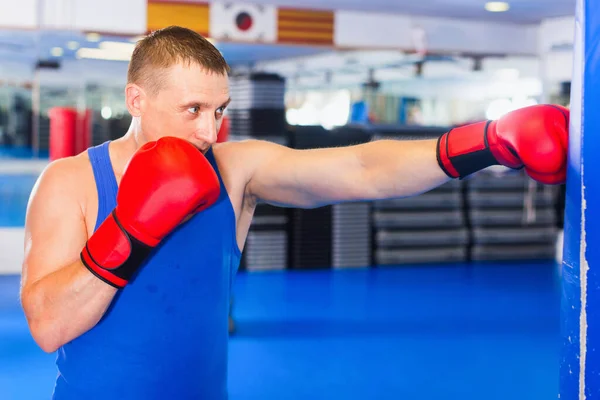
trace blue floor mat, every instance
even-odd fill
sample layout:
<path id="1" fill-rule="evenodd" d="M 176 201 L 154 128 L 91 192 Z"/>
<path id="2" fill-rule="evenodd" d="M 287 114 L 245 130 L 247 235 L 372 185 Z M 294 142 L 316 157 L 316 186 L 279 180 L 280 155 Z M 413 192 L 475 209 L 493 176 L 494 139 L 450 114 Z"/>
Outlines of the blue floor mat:
<path id="1" fill-rule="evenodd" d="M 559 290 L 555 267 L 552 263 L 525 263 L 521 264 L 499 264 L 428 266 L 409 266 L 342 271 L 296 271 L 241 274 L 236 279 L 234 309 L 237 325 L 236 334 L 230 339 L 230 399 L 311 399 L 536 400 L 557 398 L 558 390 L 559 328 Z M 30 338 L 18 302 L 18 277 L 0 277 L 0 399 L 21 400 L 49 398 L 55 375 L 54 356 L 40 352 Z"/>
<path id="2" fill-rule="evenodd" d="M 558 387 L 559 306 L 557 279 L 552 265 L 529 263 L 522 265 L 482 265 L 474 268 L 457 266 L 372 269 L 357 271 L 243 275 L 237 281 L 238 304 L 236 308 L 238 331 L 231 344 L 231 398 L 242 399 L 432 399 L 490 400 L 495 399 L 530 400 L 556 398 Z"/>

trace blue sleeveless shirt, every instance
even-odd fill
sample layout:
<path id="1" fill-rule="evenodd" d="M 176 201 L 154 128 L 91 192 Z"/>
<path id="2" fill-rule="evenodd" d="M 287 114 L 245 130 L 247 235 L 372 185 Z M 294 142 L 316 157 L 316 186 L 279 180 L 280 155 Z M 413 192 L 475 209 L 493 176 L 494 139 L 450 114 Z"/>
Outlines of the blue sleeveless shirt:
<path id="1" fill-rule="evenodd" d="M 104 316 L 95 327 L 60 348 L 57 357 L 58 374 L 53 399 L 58 400 L 82 399 L 86 400 L 103 399 L 135 400 L 168 399 L 227 399 L 228 312 L 231 286 L 240 261 L 240 252 L 236 240 L 235 215 L 211 149 L 206 155 L 219 177 L 221 192 L 219 199 L 212 207 L 198 214 L 170 234 L 153 253 L 130 284 L 118 292 Z M 88 149 L 96 183 L 99 203 L 96 230 L 116 205 L 117 184 L 110 160 L 107 143 Z"/>

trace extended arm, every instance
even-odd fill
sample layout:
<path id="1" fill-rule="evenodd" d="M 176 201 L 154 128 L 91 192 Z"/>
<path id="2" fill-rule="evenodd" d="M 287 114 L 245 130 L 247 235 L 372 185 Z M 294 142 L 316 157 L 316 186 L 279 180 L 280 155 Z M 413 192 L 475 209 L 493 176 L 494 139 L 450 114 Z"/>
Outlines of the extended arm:
<path id="1" fill-rule="evenodd" d="M 454 129 L 443 135 L 437 140 L 405 141 L 383 140 L 354 146 L 308 150 L 295 150 L 269 143 L 255 142 L 248 143 L 252 175 L 248 178 L 247 194 L 252 198 L 279 205 L 310 208 L 339 202 L 396 198 L 416 195 L 436 187 L 453 178 L 462 178 L 491 165 L 502 165 L 512 168 L 524 168 L 531 177 L 543 183 L 558 183 L 564 181 L 566 172 L 566 154 L 569 117 L 568 110 L 551 104 L 524 108 L 511 112 L 497 121 L 485 121 Z"/>
<path id="2" fill-rule="evenodd" d="M 263 164 L 257 169 L 248 186 L 248 191 L 260 200 L 279 205 L 309 208 L 339 202 L 404 197 L 419 194 L 446 182 L 449 178 L 440 168 L 436 160 L 436 140 L 407 141 L 382 140 L 353 146 L 310 150 L 295 150 L 269 143 L 255 143 L 256 150 L 262 155 Z"/>

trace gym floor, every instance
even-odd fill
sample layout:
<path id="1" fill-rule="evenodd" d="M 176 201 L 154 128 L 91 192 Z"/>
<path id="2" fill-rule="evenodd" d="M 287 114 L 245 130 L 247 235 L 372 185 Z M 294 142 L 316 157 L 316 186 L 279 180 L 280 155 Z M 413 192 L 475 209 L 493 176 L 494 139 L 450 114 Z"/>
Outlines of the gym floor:
<path id="1" fill-rule="evenodd" d="M 231 339 L 230 356 L 230 399 L 333 399 L 538 400 L 556 398 L 558 391 L 558 366 L 560 343 L 560 283 L 555 264 L 550 262 L 409 266 L 336 271 L 332 270 L 240 273 L 236 279 L 234 311 L 238 329 Z M 56 372 L 55 355 L 42 353 L 31 339 L 18 300 L 19 276 L 0 276 L 0 398 L 4 400 L 50 399 Z"/>

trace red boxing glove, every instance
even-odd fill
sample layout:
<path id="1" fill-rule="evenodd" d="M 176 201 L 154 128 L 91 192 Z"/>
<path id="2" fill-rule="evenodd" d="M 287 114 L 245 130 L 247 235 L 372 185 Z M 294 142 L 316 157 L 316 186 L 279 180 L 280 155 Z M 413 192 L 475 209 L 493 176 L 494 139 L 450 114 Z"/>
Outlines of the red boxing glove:
<path id="1" fill-rule="evenodd" d="M 218 199 L 220 192 L 220 183 L 215 171 L 201 152 L 186 140 L 170 137 L 166 137 L 146 144 L 137 151 L 128 163 L 120 184 L 117 196 L 117 206 L 91 237 L 81 253 L 81 261 L 92 273 L 105 282 L 117 288 L 124 287 L 156 246 L 187 217 L 210 206 Z"/>
<path id="2" fill-rule="evenodd" d="M 440 137 L 437 148 L 437 160 L 442 169 L 450 178 L 462 178 L 492 165 L 502 165 L 515 169 L 525 168 L 528 175 L 536 181 L 546 184 L 558 184 L 566 182 L 566 174 L 569 121 L 569 109 L 556 105 L 537 105 L 519 109 L 508 113 L 496 121 L 486 121 L 453 129 Z"/>

